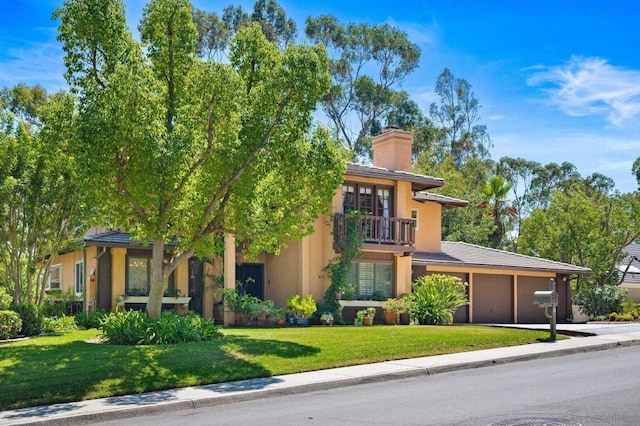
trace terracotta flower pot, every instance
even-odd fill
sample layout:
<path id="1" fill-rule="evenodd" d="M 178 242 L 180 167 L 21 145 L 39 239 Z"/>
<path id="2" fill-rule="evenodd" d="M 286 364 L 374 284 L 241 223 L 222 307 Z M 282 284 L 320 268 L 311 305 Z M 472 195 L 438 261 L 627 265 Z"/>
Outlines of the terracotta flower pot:
<path id="1" fill-rule="evenodd" d="M 397 324 L 398 316 L 399 315 L 395 312 L 389 311 L 384 311 L 384 315 L 385 319 L 387 325 L 393 325 Z"/>

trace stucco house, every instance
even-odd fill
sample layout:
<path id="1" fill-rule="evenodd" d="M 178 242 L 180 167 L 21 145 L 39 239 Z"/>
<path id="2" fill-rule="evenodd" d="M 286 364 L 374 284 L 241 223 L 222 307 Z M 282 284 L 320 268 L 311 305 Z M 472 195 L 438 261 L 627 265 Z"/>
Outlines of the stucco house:
<path id="1" fill-rule="evenodd" d="M 468 283 L 469 305 L 456 311 L 454 320 L 458 322 L 481 323 L 519 323 L 546 322 L 543 311 L 532 303 L 532 293 L 537 290 L 547 290 L 549 279 L 555 278 L 559 295 L 558 320 L 565 319 L 570 314 L 569 279 L 571 275 L 592 273 L 587 268 L 461 243 L 441 242 L 441 214 L 443 209 L 464 208 L 468 202 L 427 192 L 446 185 L 444 179 L 411 173 L 412 133 L 391 127 L 373 139 L 373 165 L 348 163 L 342 186 L 337 189 L 328 213 L 314 221 L 314 233 L 298 241 L 292 241 L 277 255 L 264 253 L 251 262 L 244 259 L 233 236 L 225 237 L 225 258 L 205 263 L 195 258 L 179 266 L 170 280 L 171 293 L 165 300 L 168 307 L 175 306 L 179 310 L 191 309 L 229 324 L 233 323 L 233 314 L 223 311 L 210 290 L 216 277 L 224 280 L 224 286 L 234 288 L 237 282 L 246 283 L 245 290 L 260 298 L 273 300 L 278 306 L 286 306 L 286 299 L 294 294 L 313 294 L 317 301 L 321 299 L 330 282 L 321 272 L 328 261 L 338 255 L 345 213 L 356 209 L 362 213 L 364 245 L 361 256 L 353 262 L 351 273 L 355 289 L 355 300 L 341 302 L 347 309 L 380 304 L 370 300 L 375 292 L 392 298 L 410 292 L 412 280 L 423 274 L 442 273 L 458 276 Z M 52 287 L 71 289 L 82 295 L 87 306 L 108 309 L 143 303 L 149 281 L 150 247 L 131 241 L 126 232 L 96 229 L 84 239 L 84 250 L 60 255 L 54 263 Z"/>

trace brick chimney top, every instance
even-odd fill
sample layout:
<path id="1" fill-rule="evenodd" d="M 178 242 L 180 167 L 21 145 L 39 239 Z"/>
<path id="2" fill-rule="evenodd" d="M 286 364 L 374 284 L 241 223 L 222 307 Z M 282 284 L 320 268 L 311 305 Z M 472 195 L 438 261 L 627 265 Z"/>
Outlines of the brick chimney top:
<path id="1" fill-rule="evenodd" d="M 411 172 L 411 161 L 413 137 L 411 132 L 407 131 L 401 130 L 394 126 L 388 126 L 381 134 L 374 137 L 372 141 L 373 159 L 374 166 L 381 167 L 393 170 Z"/>

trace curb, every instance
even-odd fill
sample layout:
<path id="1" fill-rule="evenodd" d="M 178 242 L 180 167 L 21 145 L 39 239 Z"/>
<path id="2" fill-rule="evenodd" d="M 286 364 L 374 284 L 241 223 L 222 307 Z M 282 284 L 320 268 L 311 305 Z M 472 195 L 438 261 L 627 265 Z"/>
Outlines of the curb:
<path id="1" fill-rule="evenodd" d="M 0 424 L 61 425 L 84 424 L 88 422 L 108 421 L 162 413 L 209 407 L 323 390 L 331 390 L 338 386 L 343 387 L 410 378 L 470 369 L 481 368 L 521 361 L 525 361 L 628 347 L 640 345 L 640 339 L 631 339 L 598 343 L 586 346 L 565 348 L 535 353 L 490 357 L 486 359 L 423 367 L 412 366 L 400 371 L 376 373 L 354 377 L 334 378 L 313 383 L 293 384 L 273 389 L 263 389 L 240 392 L 230 395 L 221 395 L 199 398 L 190 398 L 177 401 L 153 403 L 119 408 L 115 407 L 91 412 L 80 412 L 64 417 L 40 418 L 31 422 L 26 413 L 21 419 L 18 415 L 0 418 Z M 236 382 L 234 383 L 259 384 L 267 378 Z M 396 360 L 383 363 L 401 367 L 406 360 Z M 113 401 L 125 401 L 126 396 L 108 398 Z M 31 410 L 37 410 L 45 407 L 32 407 Z M 21 409 L 14 412 L 28 411 L 30 409 Z M 55 412 L 55 407 L 63 404 L 50 406 Z M 147 395 L 157 394 L 160 392 L 152 392 Z M 4 423 L 9 420 L 17 423 Z M 206 388 L 206 385 L 196 388 Z"/>

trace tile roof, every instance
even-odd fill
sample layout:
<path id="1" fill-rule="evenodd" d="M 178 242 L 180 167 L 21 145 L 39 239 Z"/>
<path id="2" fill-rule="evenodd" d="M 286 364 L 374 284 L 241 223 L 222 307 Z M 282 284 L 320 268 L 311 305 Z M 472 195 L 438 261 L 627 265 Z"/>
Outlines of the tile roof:
<path id="1" fill-rule="evenodd" d="M 380 178 L 401 181 L 412 182 L 412 191 L 419 191 L 441 187 L 445 185 L 444 179 L 402 171 L 398 171 L 371 165 L 365 165 L 347 162 L 347 166 L 346 175 L 350 175 L 363 177 Z"/>
<path id="2" fill-rule="evenodd" d="M 150 247 L 154 244 L 150 241 L 145 242 L 131 241 L 130 233 L 116 230 L 114 231 L 109 231 L 101 233 L 89 235 L 84 238 L 84 241 L 87 246 L 122 246 L 145 247 Z M 170 247 L 174 245 L 172 242 L 166 242 L 166 246 Z"/>
<path id="3" fill-rule="evenodd" d="M 439 194 L 435 194 L 423 192 L 418 192 L 414 194 L 413 199 L 420 202 L 430 201 L 438 203 L 442 205 L 446 210 L 451 209 L 457 207 L 465 207 L 468 205 L 468 201 L 454 198 L 446 196 Z"/>
<path id="4" fill-rule="evenodd" d="M 640 244 L 633 242 L 625 247 L 624 251 L 628 255 L 622 260 L 618 266 L 619 274 L 619 278 L 622 278 L 622 274 L 626 269 L 633 255 L 636 258 L 631 262 L 631 266 L 628 271 L 624 278 L 623 283 L 640 284 L 640 273 L 634 272 L 636 273 L 630 271 L 635 271 L 637 270 L 632 268 L 640 268 Z"/>
<path id="5" fill-rule="evenodd" d="M 568 274 L 588 275 L 592 273 L 591 269 L 560 262 L 479 246 L 461 242 L 454 242 L 442 241 L 442 252 L 437 253 L 427 252 L 417 252 L 413 254 L 412 265 L 427 265 L 470 267 L 477 267 L 495 269 L 507 269 L 531 271 L 544 271 Z"/>

